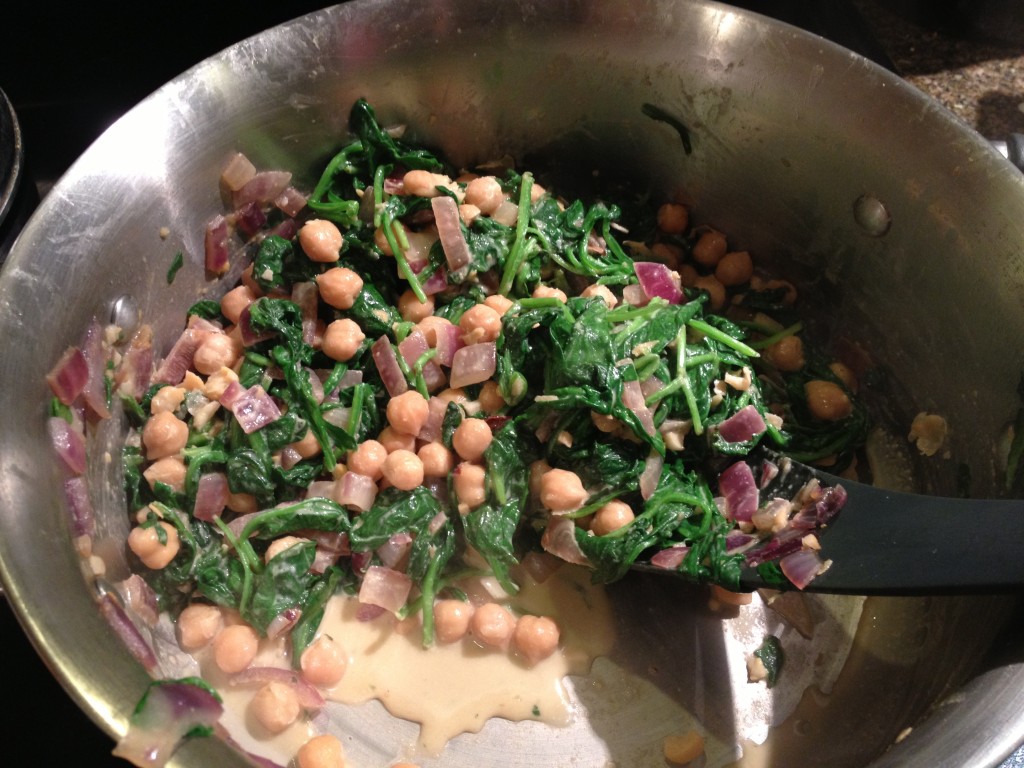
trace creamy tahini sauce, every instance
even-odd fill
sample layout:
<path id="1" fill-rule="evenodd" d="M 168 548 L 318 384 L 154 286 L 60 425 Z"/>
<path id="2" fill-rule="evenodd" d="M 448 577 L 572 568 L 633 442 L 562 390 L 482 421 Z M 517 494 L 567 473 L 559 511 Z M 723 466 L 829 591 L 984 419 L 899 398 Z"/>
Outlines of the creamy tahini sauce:
<path id="1" fill-rule="evenodd" d="M 359 604 L 356 598 L 338 595 L 329 602 L 318 632 L 340 640 L 348 655 L 348 668 L 342 681 L 334 688 L 322 691 L 326 699 L 352 705 L 378 699 L 392 715 L 420 724 L 419 740 L 412 751 L 433 755 L 441 753 L 449 740 L 464 732 L 478 732 L 490 718 L 499 717 L 514 721 L 537 720 L 553 725 L 566 725 L 572 720 L 572 705 L 563 681 L 567 675 L 587 675 L 595 658 L 610 652 L 614 641 L 613 618 L 604 589 L 591 584 L 587 570 L 565 565 L 541 584 L 525 579 L 519 594 L 504 601 L 516 612 L 550 616 L 558 622 L 561 634 L 559 651 L 532 667 L 507 649 L 483 648 L 470 638 L 448 645 L 423 646 L 420 622 L 399 622 L 390 613 L 367 622 L 357 619 Z M 233 687 L 213 663 L 209 648 L 194 655 L 206 680 L 216 687 L 226 704 L 222 723 L 243 748 L 286 761 L 317 731 L 310 721 L 302 719 L 278 735 L 269 734 L 248 714 L 249 703 L 259 686 Z M 264 640 L 254 666 L 291 668 L 285 642 Z"/>
<path id="2" fill-rule="evenodd" d="M 335 598 L 328 607 L 320 631 L 338 639 L 348 651 L 350 664 L 343 680 L 325 695 L 332 700 L 353 705 L 377 698 L 391 714 L 420 724 L 419 749 L 436 756 L 450 739 L 464 732 L 478 732 L 492 716 L 517 721 L 532 719 L 563 726 L 571 720 L 570 702 L 563 684 L 565 676 L 587 673 L 594 658 L 610 651 L 614 637 L 610 607 L 603 590 L 589 584 L 589 575 L 581 569 L 563 566 L 542 584 L 524 583 L 520 593 L 510 601 L 514 610 L 555 617 L 561 629 L 561 650 L 532 667 L 516 657 L 512 651 L 481 647 L 468 638 L 456 643 L 423 648 L 420 626 L 402 626 L 390 615 L 367 622 L 357 620 L 358 602 L 351 598 Z"/>

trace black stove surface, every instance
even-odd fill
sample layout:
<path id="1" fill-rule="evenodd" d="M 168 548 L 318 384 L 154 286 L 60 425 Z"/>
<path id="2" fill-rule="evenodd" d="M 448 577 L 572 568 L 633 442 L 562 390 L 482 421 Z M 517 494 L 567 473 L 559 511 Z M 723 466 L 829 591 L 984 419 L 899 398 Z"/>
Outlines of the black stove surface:
<path id="1" fill-rule="evenodd" d="M 4 24 L 0 26 L 0 85 L 13 104 L 22 128 L 26 172 L 17 202 L 0 230 L 0 244 L 8 243 L 46 191 L 75 159 L 118 117 L 176 75 L 237 41 L 275 25 L 321 7 L 322 3 L 219 0 L 205 3 L 22 3 L 6 10 Z M 123 768 L 128 764 L 110 755 L 114 743 L 81 711 L 48 670 L 22 632 L 6 600 L 0 599 L 0 630 L 9 671 L 8 684 L 14 713 L 1 718 L 0 740 L 9 754 L 32 754 L 32 764 Z M 890 62 L 849 0 L 748 0 L 732 4 L 796 25 L 852 49 L 891 69 Z M 38 737 L 40 723 L 46 729 L 44 738 Z"/>

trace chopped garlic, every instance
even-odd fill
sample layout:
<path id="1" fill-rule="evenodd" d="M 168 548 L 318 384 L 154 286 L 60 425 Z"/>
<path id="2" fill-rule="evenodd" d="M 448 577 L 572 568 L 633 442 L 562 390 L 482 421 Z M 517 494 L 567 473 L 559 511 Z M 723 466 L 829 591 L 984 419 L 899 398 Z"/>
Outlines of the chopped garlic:
<path id="1" fill-rule="evenodd" d="M 948 432 L 948 426 L 946 421 L 942 416 L 921 412 L 914 419 L 908 437 L 910 441 L 915 443 L 919 451 L 926 456 L 934 456 L 945 444 Z"/>

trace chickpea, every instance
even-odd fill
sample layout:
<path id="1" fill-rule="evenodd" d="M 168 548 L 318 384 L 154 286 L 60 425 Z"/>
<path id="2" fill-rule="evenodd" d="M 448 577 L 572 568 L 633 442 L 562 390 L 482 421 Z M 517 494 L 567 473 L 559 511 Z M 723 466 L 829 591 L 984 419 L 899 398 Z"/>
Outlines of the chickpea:
<path id="1" fill-rule="evenodd" d="M 782 371 L 793 372 L 801 369 L 805 364 L 804 347 L 801 338 L 795 335 L 791 335 L 783 338 L 764 349 L 763 353 L 767 362 Z"/>
<path id="2" fill-rule="evenodd" d="M 264 554 L 264 562 L 269 563 L 270 560 L 289 549 L 294 545 L 310 541 L 310 539 L 294 536 L 283 536 L 271 542 Z"/>
<path id="3" fill-rule="evenodd" d="M 229 493 L 226 505 L 229 510 L 238 514 L 247 514 L 258 510 L 258 503 L 256 498 L 253 494 L 247 493 Z"/>
<path id="4" fill-rule="evenodd" d="M 454 454 L 441 442 L 429 442 L 420 447 L 417 453 L 424 467 L 424 476 L 428 478 L 439 478 L 448 477 L 455 465 Z"/>
<path id="5" fill-rule="evenodd" d="M 452 474 L 453 478 L 453 487 L 460 504 L 460 512 L 463 504 L 467 511 L 477 508 L 486 501 L 486 472 L 482 466 L 468 462 L 462 462 L 456 466 Z"/>
<path id="6" fill-rule="evenodd" d="M 462 600 L 452 599 L 438 600 L 434 605 L 435 634 L 439 643 L 448 644 L 461 640 L 468 632 L 471 619 L 474 612 L 472 604 Z"/>
<path id="7" fill-rule="evenodd" d="M 458 455 L 466 461 L 480 461 L 493 439 L 493 434 L 487 422 L 481 419 L 473 418 L 465 418 L 452 433 L 452 445 Z"/>
<path id="8" fill-rule="evenodd" d="M 141 526 L 134 527 L 128 536 L 127 543 L 129 548 L 142 562 L 147 568 L 158 570 L 167 566 L 180 551 L 180 542 L 177 530 L 169 523 L 161 521 L 155 525 Z"/>
<path id="9" fill-rule="evenodd" d="M 404 194 L 431 198 L 439 195 L 438 187 L 448 187 L 452 181 L 445 175 L 432 173 L 425 170 L 412 170 L 405 173 L 403 180 Z"/>
<path id="10" fill-rule="evenodd" d="M 429 413 L 429 405 L 427 399 L 416 390 L 409 390 L 390 399 L 386 408 L 387 419 L 391 426 L 396 432 L 407 435 L 415 436 L 419 434 L 427 420 Z"/>
<path id="11" fill-rule="evenodd" d="M 330 733 L 324 733 L 314 736 L 304 743 L 295 754 L 295 768 L 345 768 L 345 751 L 338 737 Z"/>
<path id="12" fill-rule="evenodd" d="M 694 288 L 706 291 L 709 295 L 710 308 L 714 310 L 719 310 L 725 305 L 726 297 L 726 293 L 725 288 L 719 280 L 713 276 L 699 276 L 694 282 Z"/>
<path id="13" fill-rule="evenodd" d="M 486 297 L 483 303 L 487 306 L 495 310 L 498 314 L 503 316 L 514 304 L 512 300 L 501 294 L 493 294 Z"/>
<path id="14" fill-rule="evenodd" d="M 852 412 L 852 403 L 847 395 L 840 386 L 831 381 L 819 380 L 811 380 L 806 383 L 804 387 L 809 409 L 814 417 L 826 421 L 839 421 L 849 416 Z"/>
<path id="15" fill-rule="evenodd" d="M 513 632 L 512 640 L 516 649 L 529 663 L 534 664 L 552 655 L 558 647 L 560 632 L 557 624 L 550 617 L 528 615 L 520 617 Z"/>
<path id="16" fill-rule="evenodd" d="M 466 345 L 497 340 L 502 330 L 501 316 L 497 311 L 483 303 L 473 306 L 463 313 L 459 321 L 459 327 L 462 332 L 462 340 Z"/>
<path id="17" fill-rule="evenodd" d="M 297 692 L 290 686 L 280 682 L 273 681 L 265 684 L 255 693 L 250 703 L 251 712 L 254 718 L 268 731 L 274 734 L 281 733 L 297 720 L 302 711 Z"/>
<path id="18" fill-rule="evenodd" d="M 538 459 L 530 464 L 529 471 L 529 479 L 528 481 L 530 493 L 533 497 L 539 498 L 541 493 L 543 476 L 552 469 L 548 463 L 542 459 Z"/>
<path id="19" fill-rule="evenodd" d="M 222 368 L 232 368 L 241 356 L 243 352 L 243 346 L 239 341 L 224 333 L 210 333 L 202 342 L 196 350 L 193 357 L 193 366 L 200 373 L 207 375 L 214 374 Z"/>
<path id="20" fill-rule="evenodd" d="M 403 450 L 415 452 L 416 446 L 416 436 L 399 432 L 389 425 L 383 429 L 379 434 L 377 438 L 378 442 L 383 445 L 389 454 L 398 450 Z"/>
<path id="21" fill-rule="evenodd" d="M 403 319 L 409 322 L 418 323 L 428 317 L 433 315 L 435 308 L 435 302 L 432 296 L 426 296 L 426 302 L 421 302 L 414 292 L 409 288 L 399 296 L 398 303 L 399 312 Z"/>
<path id="22" fill-rule="evenodd" d="M 564 291 L 551 286 L 539 285 L 535 287 L 532 293 L 532 298 L 555 298 L 564 303 L 568 301 L 568 298 Z"/>
<path id="23" fill-rule="evenodd" d="M 328 635 L 322 634 L 306 648 L 301 657 L 300 661 L 303 677 L 310 683 L 316 686 L 329 687 L 337 685 L 345 675 L 348 663 L 348 656 L 340 642 Z"/>
<path id="24" fill-rule="evenodd" d="M 242 671 L 248 667 L 256 657 L 259 645 L 259 637 L 256 631 L 246 624 L 234 624 L 225 627 L 214 639 L 212 644 L 214 662 L 220 670 L 228 674 L 234 674 Z"/>
<path id="25" fill-rule="evenodd" d="M 691 254 L 694 261 L 707 268 L 714 268 L 727 252 L 727 241 L 723 234 L 713 230 L 702 233 L 694 245 Z"/>
<path id="26" fill-rule="evenodd" d="M 359 444 L 355 449 L 349 453 L 347 464 L 349 470 L 371 478 L 376 481 L 380 479 L 382 472 L 382 465 L 388 454 L 386 447 L 378 441 L 370 439 Z"/>
<path id="27" fill-rule="evenodd" d="M 186 391 L 183 387 L 168 386 L 164 386 L 157 391 L 152 398 L 150 404 L 150 410 L 151 414 L 163 412 L 172 412 L 176 410 L 184 400 Z"/>
<path id="28" fill-rule="evenodd" d="M 359 274 L 346 267 L 332 267 L 316 277 L 316 281 L 321 298 L 329 305 L 338 309 L 346 310 L 351 308 L 362 291 L 364 283 Z"/>
<path id="29" fill-rule="evenodd" d="M 500 184 L 494 176 L 484 176 L 471 180 L 465 190 L 465 202 L 477 207 L 482 214 L 491 215 L 505 199 L 503 191 Z"/>
<path id="30" fill-rule="evenodd" d="M 464 405 L 470 401 L 462 388 L 448 388 L 437 394 L 437 397 L 447 404 L 453 402 Z"/>
<path id="31" fill-rule="evenodd" d="M 486 413 L 495 414 L 505 407 L 506 403 L 500 392 L 497 382 L 488 379 L 481 387 L 478 397 L 478 401 L 482 410 Z"/>
<path id="32" fill-rule="evenodd" d="M 291 443 L 289 446 L 303 459 L 310 458 L 319 454 L 322 449 L 320 443 L 312 429 L 307 429 L 306 434 L 298 441 Z"/>
<path id="33" fill-rule="evenodd" d="M 183 650 L 190 652 L 198 650 L 208 645 L 218 634 L 224 626 L 223 614 L 218 606 L 201 603 L 193 603 L 188 606 L 179 614 L 176 625 L 179 642 Z"/>
<path id="34" fill-rule="evenodd" d="M 681 765 L 689 763 L 695 760 L 703 754 L 705 749 L 703 737 L 694 729 L 684 734 L 666 736 L 663 742 L 663 754 L 666 760 L 670 763 Z"/>
<path id="35" fill-rule="evenodd" d="M 142 440 L 146 450 L 147 459 L 154 460 L 176 454 L 184 448 L 187 442 L 189 433 L 188 425 L 170 412 L 163 412 L 154 415 L 147 421 L 142 431 Z"/>
<path id="36" fill-rule="evenodd" d="M 422 461 L 411 450 L 399 449 L 388 454 L 381 468 L 383 477 L 387 482 L 401 490 L 408 491 L 422 485 L 424 477 L 424 469 Z"/>
<path id="37" fill-rule="evenodd" d="M 858 388 L 858 383 L 856 375 L 850 367 L 839 361 L 837 361 L 830 364 L 829 367 L 832 372 L 844 385 L 851 392 L 856 393 Z"/>
<path id="38" fill-rule="evenodd" d="M 554 468 L 549 470 L 543 474 L 540 480 L 540 497 L 544 506 L 554 512 L 564 512 L 578 509 L 587 499 L 589 495 L 583 486 L 580 477 L 575 473 L 568 470 Z"/>
<path id="39" fill-rule="evenodd" d="M 337 226 L 332 222 L 325 220 L 313 219 L 308 221 L 299 229 L 298 236 L 299 242 L 303 251 L 312 261 L 320 263 L 330 263 L 338 261 L 340 257 L 340 251 L 343 245 L 343 237 Z"/>
<path id="40" fill-rule="evenodd" d="M 301 746 L 296 753 L 296 768 L 345 768 L 344 750 L 341 741 L 332 734 L 322 734 L 312 738 Z"/>
<path id="41" fill-rule="evenodd" d="M 179 456 L 169 456 L 157 460 L 151 464 L 142 472 L 151 489 L 155 489 L 157 482 L 165 484 L 177 492 L 183 492 L 187 469 L 183 459 Z"/>
<path id="42" fill-rule="evenodd" d="M 359 325 L 353 320 L 349 318 L 343 318 L 332 321 L 326 328 L 322 343 L 322 351 L 329 357 L 335 360 L 344 362 L 350 360 L 358 351 L 365 339 L 365 335 Z"/>
<path id="43" fill-rule="evenodd" d="M 595 535 L 602 536 L 627 526 L 634 520 L 634 513 L 630 506 L 624 502 L 617 500 L 612 500 L 597 510 L 591 524 L 590 529 Z"/>
<path id="44" fill-rule="evenodd" d="M 614 308 L 617 304 L 618 300 L 609 288 L 605 285 L 593 284 L 586 287 L 581 293 L 581 297 L 587 298 L 596 297 L 601 298 L 610 309 Z"/>
<path id="45" fill-rule="evenodd" d="M 677 273 L 679 276 L 680 285 L 684 287 L 693 287 L 696 281 L 700 276 L 695 267 L 690 264 L 685 263 L 678 266 Z"/>
<path id="46" fill-rule="evenodd" d="M 459 204 L 458 209 L 460 218 L 467 227 L 472 226 L 473 222 L 481 215 L 481 211 L 477 206 L 470 204 Z"/>
<path id="47" fill-rule="evenodd" d="M 665 203 L 660 206 L 657 212 L 657 225 L 660 230 L 668 234 L 682 234 L 686 229 L 688 225 L 688 211 L 682 204 L 676 203 Z"/>
<path id="48" fill-rule="evenodd" d="M 718 263 L 715 269 L 715 276 L 725 287 L 735 287 L 749 282 L 753 274 L 753 262 L 748 251 L 738 251 L 725 254 Z"/>
<path id="49" fill-rule="evenodd" d="M 490 602 L 477 607 L 470 619 L 470 629 L 472 636 L 484 645 L 492 647 L 504 647 L 513 635 L 516 623 L 515 617 L 504 607 L 496 603 Z"/>
<path id="50" fill-rule="evenodd" d="M 247 285 L 239 285 L 226 293 L 221 299 L 220 303 L 221 313 L 233 324 L 237 324 L 241 317 L 242 312 L 259 297 Z"/>

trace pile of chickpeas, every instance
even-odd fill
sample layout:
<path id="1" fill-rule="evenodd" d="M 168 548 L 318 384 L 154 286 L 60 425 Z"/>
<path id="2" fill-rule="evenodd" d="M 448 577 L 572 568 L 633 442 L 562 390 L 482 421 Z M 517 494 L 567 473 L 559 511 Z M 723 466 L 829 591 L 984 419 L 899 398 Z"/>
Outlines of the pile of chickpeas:
<path id="1" fill-rule="evenodd" d="M 380 491 L 390 486 L 406 491 L 450 478 L 462 515 L 486 502 L 488 480 L 484 456 L 494 436 L 486 417 L 500 414 L 506 405 L 495 380 L 481 381 L 477 396 L 471 399 L 465 389 L 441 383 L 425 396 L 413 388 L 387 400 L 386 425 L 374 438 L 359 443 L 332 472 L 336 488 L 347 471 L 373 479 Z M 151 415 L 140 434 L 147 465 L 143 475 L 150 484 L 161 483 L 183 492 L 186 468 L 183 452 L 190 432 L 181 407 L 189 393 L 201 394 L 209 404 L 191 412 L 195 427 L 216 418 L 220 397 L 237 376 L 246 351 L 238 325 L 245 309 L 263 294 L 248 268 L 239 284 L 223 296 L 219 307 L 230 325 L 222 329 L 211 324 L 197 329 L 200 339 L 191 368 L 181 382 L 162 387 L 151 400 Z M 666 202 L 656 213 L 660 236 L 641 256 L 666 263 L 678 276 L 681 285 L 708 291 L 711 310 L 722 311 L 743 287 L 786 288 L 786 301 L 795 300 L 795 290 L 787 283 L 759 279 L 748 251 L 730 251 L 725 235 L 707 227 L 691 232 L 686 207 Z M 467 640 L 489 648 L 509 650 L 530 665 L 557 651 L 560 629 L 551 617 L 516 615 L 502 603 L 441 599 L 434 604 L 436 639 L 443 644 Z M 226 610 L 210 605 L 193 604 L 184 610 L 177 621 L 181 647 L 190 653 L 208 648 L 216 668 L 229 675 L 245 670 L 255 658 L 261 641 L 256 631 Z M 403 181 L 404 193 L 433 197 L 441 185 L 458 195 L 460 217 L 468 224 L 481 215 L 514 224 L 518 210 L 494 176 L 462 176 L 455 180 L 425 171 L 409 171 Z M 590 495 L 577 474 L 537 461 L 531 467 L 531 493 L 552 515 L 578 511 Z M 166 568 L 181 548 L 176 529 L 167 522 L 141 525 L 153 512 L 142 509 L 127 546 L 150 569 Z M 289 686 L 273 682 L 263 685 L 252 698 L 252 716 L 269 732 L 281 732 L 302 714 L 297 696 Z M 304 680 L 316 686 L 331 687 L 342 679 L 349 658 L 338 640 L 321 634 L 299 661 Z M 506 297 L 494 294 L 467 310 L 456 323 L 463 345 L 496 341 L 502 329 L 502 317 L 514 304 Z M 366 347 L 366 334 L 354 319 L 343 317 L 318 326 L 313 344 L 331 359 L 345 363 Z M 302 224 L 297 237 L 304 253 L 316 263 L 335 265 L 345 238 L 331 221 L 313 219 Z M 321 301 L 342 312 L 351 308 L 364 287 L 362 277 L 345 266 L 329 266 L 315 280 Z M 452 322 L 436 314 L 433 296 L 422 301 L 409 289 L 398 298 L 398 313 L 435 348 L 440 332 L 450 333 Z M 828 421 L 847 417 L 852 408 L 847 392 L 830 380 L 807 383 L 808 406 L 815 417 Z M 467 415 L 453 432 L 450 445 L 419 437 L 430 416 L 432 399 L 461 404 Z M 615 499 L 575 523 L 598 535 L 607 535 L 631 523 L 636 515 L 627 503 Z M 323 768 L 343 765 L 342 745 L 333 736 L 314 737 L 297 755 L 298 768 Z M 805 364 L 800 336 L 790 334 L 765 349 L 763 359 L 780 371 L 797 371 Z M 411 248 L 426 253 L 438 236 L 435 228 L 401 232 Z M 230 493 L 225 509 L 237 515 L 257 511 L 256 498 L 246 493 Z M 316 457 L 322 450 L 311 432 L 290 447 L 302 458 Z M 582 292 L 615 305 L 619 299 L 605 286 L 594 285 Z M 832 369 L 852 392 L 857 381 L 847 366 L 837 362 Z M 696 238 L 688 259 L 673 238 L 689 233 Z M 539 285 L 533 296 L 568 299 L 555 287 Z M 268 559 L 300 539 L 286 537 L 268 548 Z M 596 426 L 608 432 L 616 428 L 608 416 L 593 414 Z M 386 255 L 391 255 L 387 240 L 379 229 L 374 240 Z M 546 193 L 535 184 L 534 199 Z"/>

